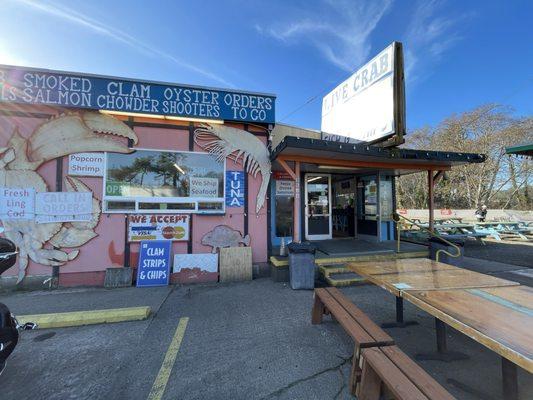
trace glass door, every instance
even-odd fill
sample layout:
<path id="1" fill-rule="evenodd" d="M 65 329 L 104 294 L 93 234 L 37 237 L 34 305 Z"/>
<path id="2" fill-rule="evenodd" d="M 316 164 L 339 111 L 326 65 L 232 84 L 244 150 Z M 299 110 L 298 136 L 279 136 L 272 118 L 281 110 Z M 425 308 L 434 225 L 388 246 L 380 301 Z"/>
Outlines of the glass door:
<path id="1" fill-rule="evenodd" d="M 326 174 L 305 174 L 305 236 L 307 240 L 320 240 L 332 238 L 332 221 L 331 198 L 331 176 Z"/>

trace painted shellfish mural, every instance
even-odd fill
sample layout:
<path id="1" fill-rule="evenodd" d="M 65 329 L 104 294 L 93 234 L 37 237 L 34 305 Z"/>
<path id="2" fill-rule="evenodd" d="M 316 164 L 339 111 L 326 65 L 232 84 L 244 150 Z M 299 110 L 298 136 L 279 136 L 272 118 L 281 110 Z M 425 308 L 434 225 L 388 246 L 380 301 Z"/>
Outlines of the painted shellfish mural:
<path id="1" fill-rule="evenodd" d="M 236 163 L 242 164 L 247 173 L 251 174 L 255 178 L 259 172 L 262 180 L 256 199 L 256 215 L 264 205 L 271 172 L 271 165 L 269 151 L 263 142 L 253 134 L 244 130 L 222 125 L 215 125 L 205 124 L 195 130 L 194 139 L 196 144 L 209 153 L 219 162 L 223 162 L 226 157 L 231 159 Z"/>
<path id="2" fill-rule="evenodd" d="M 127 153 L 131 152 L 123 138 L 129 139 L 137 144 L 137 136 L 126 124 L 110 116 L 94 112 L 62 114 L 44 122 L 27 138 L 22 137 L 16 128 L 12 133 L 6 147 L 0 147 L 0 187 L 20 188 L 31 187 L 37 192 L 45 192 L 49 190 L 45 181 L 36 170 L 45 162 L 70 154 L 85 152 L 112 152 Z M 101 212 L 100 201 L 93 197 L 92 217 L 90 221 L 65 223 L 59 222 L 37 224 L 34 220 L 13 219 L 1 221 L 5 230 L 4 235 L 19 247 L 18 274 L 17 284 L 25 278 L 29 260 L 42 265 L 51 266 L 60 266 L 77 257 L 80 250 L 64 250 L 80 247 L 98 235 L 93 231 L 98 223 Z M 79 179 L 67 176 L 64 181 L 64 188 L 71 192 L 90 192 L 89 188 Z"/>

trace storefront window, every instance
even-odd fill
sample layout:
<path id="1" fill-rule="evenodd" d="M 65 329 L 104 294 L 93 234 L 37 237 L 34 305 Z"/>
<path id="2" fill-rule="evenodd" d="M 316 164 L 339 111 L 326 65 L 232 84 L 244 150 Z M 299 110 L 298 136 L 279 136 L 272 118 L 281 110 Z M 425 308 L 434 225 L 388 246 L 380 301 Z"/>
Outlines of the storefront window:
<path id="1" fill-rule="evenodd" d="M 159 212 L 178 211 L 204 213 L 224 213 L 225 162 L 218 162 L 208 154 L 195 152 L 179 152 L 148 150 L 137 150 L 131 154 L 106 153 L 106 173 L 104 181 L 104 211 L 111 212 Z"/>
<path id="2" fill-rule="evenodd" d="M 377 220 L 377 185 L 375 179 L 364 180 L 364 202 L 363 219 L 370 220 Z"/>
<path id="3" fill-rule="evenodd" d="M 275 231 L 277 237 L 285 237 L 292 236 L 294 204 L 294 181 L 288 180 L 275 180 Z"/>
<path id="4" fill-rule="evenodd" d="M 381 176 L 380 179 L 379 198 L 380 196 L 380 216 L 382 221 L 388 221 L 392 220 L 393 205 L 392 181 L 390 176 Z"/>

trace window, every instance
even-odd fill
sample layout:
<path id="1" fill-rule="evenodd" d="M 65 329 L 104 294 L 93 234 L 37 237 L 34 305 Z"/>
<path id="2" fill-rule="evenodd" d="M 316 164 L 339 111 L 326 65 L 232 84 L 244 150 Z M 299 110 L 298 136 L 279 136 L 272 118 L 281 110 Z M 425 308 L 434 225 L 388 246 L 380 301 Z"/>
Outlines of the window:
<path id="1" fill-rule="evenodd" d="M 104 179 L 104 212 L 144 212 L 159 213 L 180 211 L 192 213 L 223 213 L 225 209 L 224 199 L 225 175 L 225 162 L 218 162 L 207 153 L 163 151 L 157 150 L 137 150 L 129 154 L 106 153 L 106 171 Z"/>

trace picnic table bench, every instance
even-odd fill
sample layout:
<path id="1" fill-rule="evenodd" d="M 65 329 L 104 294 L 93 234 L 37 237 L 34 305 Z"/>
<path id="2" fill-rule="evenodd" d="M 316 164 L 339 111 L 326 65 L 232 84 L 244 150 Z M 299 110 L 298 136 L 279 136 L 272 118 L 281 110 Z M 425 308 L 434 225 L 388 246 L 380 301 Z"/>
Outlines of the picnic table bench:
<path id="1" fill-rule="evenodd" d="M 481 222 L 475 223 L 474 228 L 478 233 L 483 233 L 489 236 L 492 236 L 495 240 L 500 241 L 502 240 L 502 237 L 518 237 L 524 240 L 528 240 L 527 236 L 533 234 L 533 229 L 520 222 L 512 221 L 496 221 L 492 222 Z"/>
<path id="2" fill-rule="evenodd" d="M 354 341 L 354 351 L 349 384 L 351 393 L 357 395 L 359 399 L 376 400 L 380 398 L 381 391 L 385 388 L 398 400 L 437 399 L 447 400 L 453 398 L 447 391 L 398 348 L 394 344 L 394 340 L 376 324 L 363 312 L 335 287 L 315 289 L 312 313 L 312 324 L 318 324 L 322 322 L 324 314 L 329 314 L 337 321 Z M 375 348 L 377 352 L 365 352 Z"/>
<path id="3" fill-rule="evenodd" d="M 367 348 L 362 350 L 362 355 L 360 359 L 361 381 L 356 392 L 358 400 L 379 400 L 384 391 L 389 392 L 395 399 L 416 400 L 450 400 L 455 398 L 450 394 L 417 364 L 396 346 Z"/>
<path id="4" fill-rule="evenodd" d="M 504 399 L 518 399 L 518 390 L 516 364 L 533 373 L 533 342 L 531 334 L 533 327 L 533 289 L 521 286 L 517 283 L 426 259 L 405 259 L 385 262 L 350 263 L 348 268 L 395 295 L 397 300 L 397 319 L 399 302 L 403 313 L 403 298 L 435 317 L 437 345 L 437 354 L 417 355 L 417 359 L 428 359 L 448 361 L 466 358 L 461 353 L 449 352 L 446 343 L 446 324 L 451 326 L 502 356 L 502 370 Z"/>

